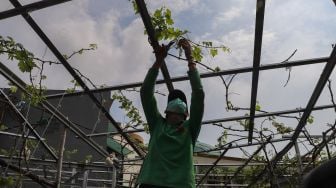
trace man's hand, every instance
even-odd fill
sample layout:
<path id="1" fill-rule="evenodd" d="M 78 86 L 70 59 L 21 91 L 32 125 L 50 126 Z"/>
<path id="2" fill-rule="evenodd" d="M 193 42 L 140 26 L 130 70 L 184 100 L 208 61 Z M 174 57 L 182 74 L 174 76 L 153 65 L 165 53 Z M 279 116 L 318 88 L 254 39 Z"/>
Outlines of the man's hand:
<path id="1" fill-rule="evenodd" d="M 168 52 L 168 47 L 162 44 L 162 46 L 161 46 L 154 51 L 156 57 L 156 61 L 159 63 L 162 63 L 166 57 Z"/>
<path id="2" fill-rule="evenodd" d="M 189 70 L 193 70 L 196 69 L 196 65 L 194 61 L 193 63 L 193 59 L 191 54 L 192 54 L 191 46 L 187 39 L 180 39 L 178 43 L 178 45 L 182 47 L 184 49 L 186 58 L 187 58 L 188 62 L 188 64 Z"/>
<path id="3" fill-rule="evenodd" d="M 162 44 L 162 46 L 160 46 L 154 51 L 156 58 L 156 60 L 152 67 L 155 68 L 159 69 L 162 65 L 164 60 L 166 57 L 167 56 L 169 47 Z"/>
<path id="4" fill-rule="evenodd" d="M 191 46 L 188 41 L 189 40 L 182 38 L 184 39 L 180 39 L 178 43 L 178 45 L 182 47 L 184 49 L 186 58 L 189 60 L 192 60 L 192 56 L 191 55 L 192 51 L 191 50 Z"/>

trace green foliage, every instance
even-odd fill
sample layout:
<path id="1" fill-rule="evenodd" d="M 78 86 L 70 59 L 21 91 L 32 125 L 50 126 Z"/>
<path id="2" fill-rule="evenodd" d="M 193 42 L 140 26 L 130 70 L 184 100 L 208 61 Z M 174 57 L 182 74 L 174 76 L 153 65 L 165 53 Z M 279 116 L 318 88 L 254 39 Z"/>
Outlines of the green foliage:
<path id="1" fill-rule="evenodd" d="M 224 130 L 219 138 L 217 139 L 218 145 L 215 146 L 219 147 L 217 146 L 222 146 L 226 144 L 227 143 L 228 131 L 226 130 Z"/>
<path id="2" fill-rule="evenodd" d="M 23 47 L 21 43 L 16 43 L 13 38 L 9 37 L 5 38 L 0 35 L 0 55 L 2 54 L 6 54 L 8 59 L 12 61 L 17 61 L 19 69 L 23 72 L 31 72 L 34 67 L 36 67 L 36 65 L 34 61 L 34 55 Z"/>
<path id="3" fill-rule="evenodd" d="M 233 105 L 231 101 L 227 101 L 227 105 L 226 109 L 227 111 L 233 109 L 234 106 Z M 247 115 L 249 114 L 244 114 Z"/>
<path id="4" fill-rule="evenodd" d="M 183 31 L 179 29 L 172 26 L 174 23 L 171 13 L 170 9 L 163 7 L 162 8 L 155 10 L 155 12 L 151 15 L 151 19 L 152 23 L 156 36 L 156 37 L 159 41 L 162 40 L 175 40 L 179 38 L 188 32 L 188 31 L 185 30 Z"/>
<path id="5" fill-rule="evenodd" d="M 3 155 L 8 156 L 8 151 L 2 148 L 0 148 L 0 155 Z"/>
<path id="6" fill-rule="evenodd" d="M 90 50 L 94 50 L 98 49 L 98 45 L 96 44 L 92 44 L 94 43 L 90 44 L 89 43 L 89 48 Z"/>
<path id="7" fill-rule="evenodd" d="M 27 147 L 30 149 L 32 149 L 36 147 L 38 143 L 38 141 L 29 139 L 27 139 L 26 142 Z"/>
<path id="8" fill-rule="evenodd" d="M 212 57 L 214 57 L 218 54 L 218 50 L 214 48 L 212 48 L 211 50 L 210 48 L 210 53 Z"/>
<path id="9" fill-rule="evenodd" d="M 194 60 L 199 62 L 202 61 L 203 57 L 203 54 L 201 48 L 197 46 L 192 46 L 192 56 L 194 59 Z"/>
<path id="10" fill-rule="evenodd" d="M 215 69 L 215 72 L 217 72 L 221 71 L 220 67 L 216 66 L 218 67 L 215 67 L 214 71 Z"/>
<path id="11" fill-rule="evenodd" d="M 86 155 L 84 159 L 85 164 L 86 164 L 90 163 L 93 157 L 92 155 Z"/>
<path id="12" fill-rule="evenodd" d="M 307 120 L 308 123 L 311 124 L 314 122 L 314 117 L 310 115 Z"/>
<path id="13" fill-rule="evenodd" d="M 261 107 L 259 103 L 257 103 L 255 107 L 256 112 L 257 111 L 260 111 L 261 109 Z"/>
<path id="14" fill-rule="evenodd" d="M 0 131 L 4 131 L 8 129 L 8 127 L 6 125 L 2 124 L 0 126 Z"/>
<path id="15" fill-rule="evenodd" d="M 175 21 L 173 20 L 171 10 L 165 7 L 160 8 L 155 10 L 151 16 L 151 20 L 154 30 L 156 36 L 155 36 L 158 41 L 166 40 L 177 41 L 182 38 L 186 38 L 185 35 L 190 32 L 187 30 L 183 30 L 179 28 L 173 26 Z M 200 62 L 202 61 L 205 51 L 209 51 L 207 52 L 213 57 L 218 56 L 218 49 L 222 49 L 223 52 L 230 52 L 230 49 L 228 47 L 221 45 L 223 46 L 214 47 L 212 41 L 203 41 L 198 44 L 191 41 L 193 50 L 192 55 L 195 61 Z M 135 1 L 131 0 L 135 14 L 139 13 L 139 10 Z M 181 48 L 180 50 L 180 57 L 181 55 Z M 147 32 L 145 30 L 145 35 Z"/>
<path id="16" fill-rule="evenodd" d="M 46 87 L 39 88 L 38 86 L 32 85 L 28 85 L 26 86 L 27 92 L 31 94 L 29 97 L 27 95 L 23 94 L 23 96 L 22 96 L 24 100 L 29 101 L 32 105 L 37 106 L 38 104 L 46 99 L 45 92 L 46 91 Z"/>
<path id="17" fill-rule="evenodd" d="M 133 9 L 136 15 L 137 14 L 139 13 L 139 9 L 135 1 L 136 0 L 129 0 L 132 4 Z"/>
<path id="18" fill-rule="evenodd" d="M 243 130 L 248 130 L 250 122 L 249 119 L 243 119 L 245 120 L 240 120 L 236 121 L 245 129 Z M 245 116 L 248 116 L 248 114 L 245 114 Z"/>
<path id="19" fill-rule="evenodd" d="M 144 124 L 144 122 L 141 117 L 138 109 L 134 106 L 132 101 L 130 100 L 119 91 L 120 92 L 114 92 L 111 99 L 116 100 L 120 103 L 120 106 L 118 106 L 126 112 L 126 116 L 130 119 L 130 123 L 133 124 L 137 125 Z"/>
<path id="20" fill-rule="evenodd" d="M 78 151 L 78 149 L 74 149 L 72 150 L 65 150 L 64 153 L 66 159 L 71 159 L 72 155 L 76 154 Z"/>
<path id="21" fill-rule="evenodd" d="M 272 121 L 273 128 L 274 127 L 275 127 L 278 133 L 284 134 L 289 133 L 293 131 L 294 130 L 290 127 L 285 126 L 283 123 L 275 122 L 277 121 Z"/>
<path id="22" fill-rule="evenodd" d="M 0 176 L 0 187 L 5 187 L 10 186 L 10 187 L 14 186 L 14 182 L 15 182 L 13 177 L 11 176 L 8 177 Z"/>
<path id="23" fill-rule="evenodd" d="M 149 133 L 149 127 L 147 123 L 145 123 L 143 124 L 144 128 L 144 130 L 148 135 Z"/>

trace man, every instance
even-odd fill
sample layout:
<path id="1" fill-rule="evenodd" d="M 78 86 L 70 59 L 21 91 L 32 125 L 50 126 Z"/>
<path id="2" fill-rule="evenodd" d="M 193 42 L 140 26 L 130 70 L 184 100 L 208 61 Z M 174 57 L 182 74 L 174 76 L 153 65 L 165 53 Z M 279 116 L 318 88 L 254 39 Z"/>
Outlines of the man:
<path id="1" fill-rule="evenodd" d="M 148 148 L 148 152 L 142 166 L 137 182 L 141 188 L 195 188 L 195 179 L 193 163 L 193 150 L 200 131 L 204 105 L 204 94 L 201 83 L 199 74 L 193 61 L 191 54 L 191 47 L 189 43 L 186 39 L 179 40 L 179 45 L 184 49 L 188 64 L 189 69 L 188 73 L 191 85 L 192 91 L 190 111 L 190 118 L 187 119 L 189 115 L 186 97 L 183 92 L 179 90 L 175 90 L 169 93 L 167 107 L 165 111 L 165 118 L 159 113 L 154 95 L 154 87 L 158 72 L 167 54 L 167 48 L 163 46 L 155 52 L 156 57 L 156 61 L 148 72 L 141 88 L 141 99 L 146 118 L 149 126 L 150 138 Z"/>

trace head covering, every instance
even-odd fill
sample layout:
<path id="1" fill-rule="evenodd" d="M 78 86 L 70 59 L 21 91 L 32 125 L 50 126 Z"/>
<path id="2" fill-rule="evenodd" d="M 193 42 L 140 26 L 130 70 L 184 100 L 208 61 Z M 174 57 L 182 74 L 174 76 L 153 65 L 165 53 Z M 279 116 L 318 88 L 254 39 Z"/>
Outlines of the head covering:
<path id="1" fill-rule="evenodd" d="M 185 94 L 184 95 L 183 91 L 176 89 L 172 91 L 171 91 L 168 96 L 168 103 L 173 100 L 177 98 L 181 99 L 187 106 L 187 100 Z"/>
<path id="2" fill-rule="evenodd" d="M 172 112 L 182 114 L 186 116 L 188 116 L 187 107 L 187 106 L 181 99 L 177 98 L 169 102 L 165 111 L 165 113 L 170 112 Z"/>

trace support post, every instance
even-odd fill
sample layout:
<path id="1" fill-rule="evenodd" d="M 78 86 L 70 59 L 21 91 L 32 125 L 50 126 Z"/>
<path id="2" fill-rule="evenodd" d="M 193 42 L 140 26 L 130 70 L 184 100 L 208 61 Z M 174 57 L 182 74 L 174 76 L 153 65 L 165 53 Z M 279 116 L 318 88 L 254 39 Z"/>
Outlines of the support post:
<path id="1" fill-rule="evenodd" d="M 83 179 L 82 188 L 87 188 L 88 179 L 89 171 L 90 170 L 85 170 L 84 174 L 83 175 Z"/>
<path id="2" fill-rule="evenodd" d="M 63 127 L 63 131 L 60 136 L 61 143 L 60 144 L 59 149 L 59 153 L 57 169 L 56 181 L 57 185 L 56 187 L 59 188 L 61 187 L 61 178 L 62 172 L 63 156 L 65 146 L 66 138 L 66 134 L 67 132 L 66 127 Z"/>
<path id="3" fill-rule="evenodd" d="M 112 165 L 112 188 L 116 188 L 117 182 L 117 173 L 115 165 Z"/>

